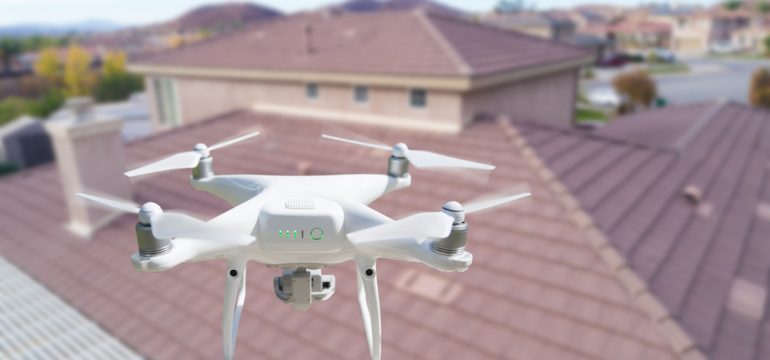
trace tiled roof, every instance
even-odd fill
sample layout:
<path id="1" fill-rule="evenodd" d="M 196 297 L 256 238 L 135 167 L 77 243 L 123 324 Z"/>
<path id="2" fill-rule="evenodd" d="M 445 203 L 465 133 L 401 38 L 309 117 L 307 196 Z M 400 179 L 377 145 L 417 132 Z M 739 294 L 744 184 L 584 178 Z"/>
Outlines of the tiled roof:
<path id="1" fill-rule="evenodd" d="M 466 273 L 441 273 L 416 264 L 381 261 L 379 268 L 383 323 L 384 359 L 472 359 L 495 358 L 520 359 L 673 359 L 671 348 L 608 265 L 601 260 L 590 240 L 568 214 L 555 185 L 509 123 L 481 122 L 470 126 L 460 134 L 406 133 L 391 129 L 345 125 L 349 129 L 391 144 L 401 140 L 416 147 L 498 164 L 487 185 L 444 173 L 414 171 L 412 187 L 377 200 L 372 207 L 397 218 L 416 211 L 431 211 L 450 199 L 464 200 L 521 182 L 528 182 L 536 198 L 532 201 L 470 219 L 469 249 L 474 255 L 474 263 Z M 220 260 L 185 265 L 162 273 L 138 273 L 130 266 L 129 257 L 135 250 L 134 217 L 126 216 L 97 232 L 89 242 L 67 233 L 62 226 L 67 217 L 55 166 L 43 166 L 0 180 L 0 197 L 15 206 L 0 206 L 0 252 L 138 352 L 159 359 L 219 358 L 221 309 L 225 268 Z M 316 139 L 324 126 L 321 122 L 264 116 L 245 111 L 228 114 L 140 141 L 127 148 L 132 164 L 184 149 L 199 141 L 214 141 L 262 123 L 266 135 L 252 142 L 218 151 L 214 166 L 219 173 L 320 174 L 385 171 L 387 154 Z M 337 292 L 330 300 L 313 305 L 308 312 L 297 312 L 274 297 L 271 278 L 279 272 L 252 262 L 249 267 L 247 299 L 240 327 L 237 355 L 241 358 L 292 359 L 365 359 L 368 354 L 355 292 L 355 269 L 349 262 L 327 270 L 337 277 Z M 168 209 L 181 209 L 207 218 L 227 209 L 226 203 L 189 187 L 189 173 L 182 171 L 165 174 L 135 183 L 135 201 L 155 201 Z"/>
<path id="2" fill-rule="evenodd" d="M 449 76 L 484 75 L 496 72 L 587 58 L 592 56 L 581 48 L 539 39 L 531 36 L 493 28 L 460 17 L 427 10 L 414 11 L 384 11 L 371 13 L 324 16 L 317 14 L 302 14 L 255 26 L 231 35 L 203 42 L 138 61 L 139 65 L 146 65 L 248 70 L 293 70 L 350 73 Z"/>
<path id="3" fill-rule="evenodd" d="M 617 121 L 595 134 L 530 125 L 519 124 L 525 137 L 576 198 L 631 268 L 644 282 L 647 290 L 660 300 L 665 307 L 660 316 L 677 320 L 702 352 L 715 359 L 770 359 L 770 319 L 765 311 L 770 267 L 770 181 L 770 113 L 734 103 L 717 102 L 706 104 L 647 112 Z"/>
<path id="4" fill-rule="evenodd" d="M 0 359 L 43 359 L 66 358 L 93 359 L 140 359 L 137 355 L 116 339 L 103 331 L 99 327 L 21 271 L 2 257 L 0 257 Z"/>

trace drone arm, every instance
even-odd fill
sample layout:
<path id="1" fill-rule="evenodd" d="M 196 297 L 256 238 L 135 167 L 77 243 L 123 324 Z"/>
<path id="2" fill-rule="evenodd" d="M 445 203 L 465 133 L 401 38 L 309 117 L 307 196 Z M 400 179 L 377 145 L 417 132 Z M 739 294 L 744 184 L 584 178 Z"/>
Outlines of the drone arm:
<path id="1" fill-rule="evenodd" d="M 403 238 L 398 239 L 375 241 L 357 244 L 356 247 L 363 253 L 375 255 L 380 258 L 402 261 L 419 262 L 438 270 L 446 272 L 465 271 L 470 265 L 472 261 L 472 254 L 464 252 L 449 256 L 434 252 L 431 248 L 431 240 L 422 241 L 412 238 Z"/>
<path id="2" fill-rule="evenodd" d="M 243 175 L 214 175 L 209 177 L 200 179 L 191 178 L 191 184 L 196 190 L 208 192 L 212 195 L 224 200 L 234 207 L 256 196 L 264 191 L 268 187 L 270 177 L 265 176 Z"/>
<path id="3" fill-rule="evenodd" d="M 381 320 L 379 299 L 377 283 L 376 264 L 376 259 L 371 256 L 358 256 L 356 260 L 357 270 L 358 299 L 369 349 L 372 360 L 380 360 L 381 354 Z"/>
<path id="4" fill-rule="evenodd" d="M 223 312 L 222 341 L 224 359 L 229 360 L 233 359 L 239 322 L 245 299 L 245 288 L 246 266 L 247 260 L 242 257 L 228 259 L 228 267 L 226 277 L 226 285 Z"/>
<path id="5" fill-rule="evenodd" d="M 132 255 L 132 265 L 139 271 L 157 272 L 166 270 L 185 262 L 194 262 L 230 256 L 235 254 L 250 244 L 254 240 L 235 242 L 214 241 L 188 238 L 177 238 L 172 240 L 172 249 L 166 253 L 148 258 L 140 255 L 138 251 Z"/>

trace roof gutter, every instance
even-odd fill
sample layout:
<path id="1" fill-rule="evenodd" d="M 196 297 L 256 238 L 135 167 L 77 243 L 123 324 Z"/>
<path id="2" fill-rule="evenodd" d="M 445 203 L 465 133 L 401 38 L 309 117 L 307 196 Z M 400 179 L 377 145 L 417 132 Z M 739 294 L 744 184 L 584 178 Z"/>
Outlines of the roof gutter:
<path id="1" fill-rule="evenodd" d="M 221 69 L 200 67 L 187 67 L 141 64 L 133 64 L 128 67 L 130 71 L 144 75 L 174 76 L 223 79 L 268 81 L 333 83 L 354 85 L 359 84 L 393 87 L 416 87 L 435 90 L 456 91 L 467 91 L 480 89 L 550 73 L 569 70 L 592 63 L 594 57 L 588 56 L 567 61 L 530 67 L 476 77 L 471 75 L 441 76 L 378 75 L 374 74 L 321 72 L 302 71 Z"/>

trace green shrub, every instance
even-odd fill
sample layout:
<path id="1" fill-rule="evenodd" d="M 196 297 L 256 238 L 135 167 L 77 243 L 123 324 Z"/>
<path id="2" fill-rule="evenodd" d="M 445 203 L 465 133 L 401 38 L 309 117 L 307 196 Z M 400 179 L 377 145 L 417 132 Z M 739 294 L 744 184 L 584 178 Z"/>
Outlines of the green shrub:
<path id="1" fill-rule="evenodd" d="M 144 86 L 143 79 L 139 76 L 130 73 L 120 72 L 101 77 L 94 90 L 94 97 L 98 102 L 117 101 L 123 100 L 129 97 L 132 93 L 143 90 Z"/>
<path id="2" fill-rule="evenodd" d="M 10 174 L 15 172 L 19 169 L 18 168 L 15 164 L 4 162 L 0 162 L 0 176 Z"/>
<path id="3" fill-rule="evenodd" d="M 45 118 L 47 117 L 61 107 L 64 102 L 65 102 L 66 98 L 61 90 L 52 89 L 40 98 L 38 100 L 30 102 L 27 107 L 27 113 L 33 116 L 41 118 Z"/>
<path id="4" fill-rule="evenodd" d="M 7 123 L 21 115 L 25 113 L 28 101 L 26 99 L 19 97 L 8 97 L 1 101 L 0 102 L 0 125 Z"/>

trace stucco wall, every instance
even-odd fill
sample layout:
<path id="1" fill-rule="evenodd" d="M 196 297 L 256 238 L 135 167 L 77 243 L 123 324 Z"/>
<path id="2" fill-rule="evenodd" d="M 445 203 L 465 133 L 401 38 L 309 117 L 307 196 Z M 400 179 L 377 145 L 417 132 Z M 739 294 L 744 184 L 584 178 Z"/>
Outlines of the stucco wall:
<path id="1" fill-rule="evenodd" d="M 319 84 L 319 96 L 315 99 L 307 99 L 305 84 L 293 83 L 218 80 L 194 78 L 175 78 L 183 123 L 189 123 L 205 119 L 220 113 L 261 104 L 271 105 L 271 109 L 278 109 L 285 112 L 296 111 L 297 115 L 309 115 L 313 112 L 332 118 L 341 114 L 360 114 L 362 118 L 375 114 L 380 121 L 400 121 L 447 124 L 459 127 L 461 123 L 461 97 L 459 93 L 428 90 L 427 108 L 414 108 L 410 106 L 408 88 L 397 88 L 369 87 L 369 102 L 361 104 L 354 101 L 352 85 Z M 157 111 L 152 115 L 157 124 Z M 152 81 L 146 81 L 150 86 Z M 150 89 L 149 94 L 155 93 Z M 157 101 L 153 96 L 152 101 Z"/>
<path id="2" fill-rule="evenodd" d="M 550 75 L 542 76 L 505 85 L 472 92 L 465 96 L 463 104 L 463 118 L 465 123 L 472 121 L 476 116 L 483 115 L 495 116 L 500 115 L 509 115 L 513 120 L 535 121 L 560 126 L 568 126 L 573 122 L 577 87 L 578 73 L 575 69 Z"/>
<path id="3" fill-rule="evenodd" d="M 242 108 L 252 108 L 261 111 L 312 118 L 369 123 L 376 124 L 456 131 L 480 114 L 500 115 L 504 114 L 516 119 L 542 122 L 557 125 L 570 125 L 574 115 L 574 105 L 577 88 L 577 70 L 569 70 L 466 93 L 429 90 L 427 108 L 415 108 L 410 105 L 409 88 L 383 87 L 369 87 L 369 102 L 362 104 L 354 102 L 354 85 L 319 84 L 319 97 L 308 100 L 304 83 L 240 81 L 183 77 L 175 78 L 179 106 L 183 124 L 198 121 L 222 113 Z M 159 123 L 153 81 L 148 78 L 147 85 L 152 104 L 153 119 L 158 129 L 165 126 Z"/>

